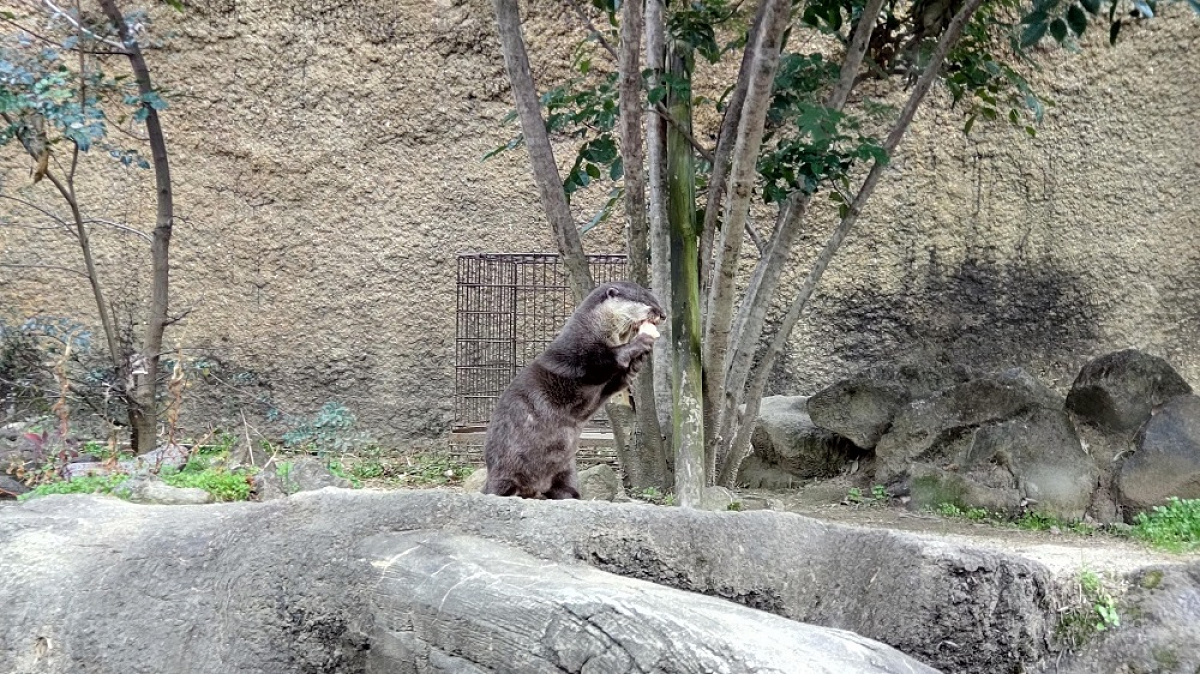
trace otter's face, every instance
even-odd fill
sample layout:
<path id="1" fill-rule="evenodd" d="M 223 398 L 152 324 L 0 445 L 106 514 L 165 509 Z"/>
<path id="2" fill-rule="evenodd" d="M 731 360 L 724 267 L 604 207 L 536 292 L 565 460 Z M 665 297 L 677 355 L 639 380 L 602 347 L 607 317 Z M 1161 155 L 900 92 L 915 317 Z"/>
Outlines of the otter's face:
<path id="1" fill-rule="evenodd" d="M 612 346 L 628 343 L 633 337 L 643 323 L 661 324 L 666 316 L 656 297 L 648 290 L 636 284 L 627 282 L 609 282 L 595 289 L 589 299 L 595 302 L 594 310 L 598 310 L 607 326 L 607 340 Z"/>

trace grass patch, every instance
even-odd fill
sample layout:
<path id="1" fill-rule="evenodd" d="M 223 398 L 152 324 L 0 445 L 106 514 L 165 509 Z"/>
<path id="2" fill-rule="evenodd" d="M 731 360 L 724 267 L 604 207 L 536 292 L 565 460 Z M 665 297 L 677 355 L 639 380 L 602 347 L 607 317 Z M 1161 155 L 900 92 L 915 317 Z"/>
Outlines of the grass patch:
<path id="1" fill-rule="evenodd" d="M 168 486 L 183 488 L 200 488 L 212 495 L 217 501 L 241 501 L 248 500 L 251 489 L 249 480 L 251 473 L 243 471 L 230 472 L 223 469 L 209 468 L 200 470 L 172 472 L 163 469 L 159 476 Z"/>
<path id="2" fill-rule="evenodd" d="M 350 480 L 356 488 L 366 483 L 374 483 L 378 486 L 397 487 L 426 487 L 459 484 L 475 470 L 474 466 L 464 463 L 449 455 L 441 452 L 401 453 L 387 450 L 377 446 L 372 446 L 354 454 L 347 453 L 327 464 L 329 470 L 338 476 Z"/>
<path id="3" fill-rule="evenodd" d="M 111 494 L 115 488 L 130 478 L 126 473 L 100 476 L 84 476 L 68 481 L 58 481 L 39 485 L 32 490 L 18 497 L 20 501 L 52 494 L 90 494 L 94 493 Z"/>
<path id="4" fill-rule="evenodd" d="M 1068 521 L 1043 512 L 1033 511 L 1026 512 L 1015 518 L 985 509 L 972 507 L 964 508 L 952 503 L 941 503 L 932 511 L 947 518 L 960 518 L 975 522 L 998 526 L 1015 528 L 1028 531 L 1048 531 L 1069 532 L 1081 535 L 1091 535 L 1097 533 L 1097 527 L 1080 521 Z"/>
<path id="5" fill-rule="evenodd" d="M 1144 541 L 1155 547 L 1174 552 L 1187 552 L 1200 549 L 1200 499 L 1192 499 L 1186 500 L 1172 497 L 1165 506 L 1156 506 L 1151 513 L 1142 513 L 1137 516 L 1131 534 L 1136 538 Z"/>

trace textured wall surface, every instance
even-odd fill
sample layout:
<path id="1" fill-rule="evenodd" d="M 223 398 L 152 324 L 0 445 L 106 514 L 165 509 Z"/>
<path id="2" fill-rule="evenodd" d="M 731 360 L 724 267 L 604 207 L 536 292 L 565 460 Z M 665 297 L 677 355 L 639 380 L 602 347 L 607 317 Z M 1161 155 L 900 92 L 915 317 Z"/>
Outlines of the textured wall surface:
<path id="1" fill-rule="evenodd" d="M 163 118 L 172 155 L 179 220 L 173 245 L 174 309 L 192 311 L 166 342 L 223 361 L 249 393 L 267 393 L 284 410 L 308 414 L 329 399 L 346 403 L 373 433 L 386 438 L 440 435 L 452 417 L 455 257 L 459 252 L 552 250 L 523 152 L 481 162 L 480 157 L 515 133 L 500 122 L 512 107 L 487 0 L 331 1 L 201 0 L 183 16 L 164 14 L 159 23 L 168 47 L 151 55 L 151 67 L 176 98 Z M 1130 345 L 1167 358 L 1194 384 L 1200 384 L 1200 175 L 1197 171 L 1200 22 L 1181 11 L 1167 18 L 1124 30 L 1121 44 L 1109 49 L 1098 34 L 1079 55 L 1056 51 L 1034 79 L 1057 103 L 1032 141 L 1005 126 L 977 127 L 969 139 L 960 134 L 962 118 L 940 94 L 921 114 L 863 219 L 835 260 L 795 335 L 773 389 L 802 395 L 857 366 L 909 351 L 939 349 L 988 367 L 1023 363 L 1058 386 L 1067 386 L 1086 358 Z M 36 315 L 95 316 L 79 278 L 58 271 L 0 268 L 0 304 L 7 317 Z M 82 185 L 91 214 L 151 227 L 152 175 L 101 170 Z M 540 2 L 526 27 L 536 78 L 562 76 L 578 26 Z M 0 260 L 78 266 L 78 251 L 61 232 L 0 227 Z M 97 243 L 113 296 L 136 292 L 142 280 L 121 272 L 149 267 L 135 240 L 104 231 Z M 833 222 L 829 213 L 816 212 L 795 257 L 802 272 Z M 584 240 L 592 252 L 620 251 L 620 223 L 605 223 Z M 28 163 L 6 150 L 0 168 L 6 191 L 28 182 Z M 224 405 L 206 409 L 204 422 L 218 422 L 213 410 L 239 418 L 230 393 Z M 580 220 L 591 214 L 598 194 L 577 200 Z M 45 183 L 24 193 L 52 204 Z"/>

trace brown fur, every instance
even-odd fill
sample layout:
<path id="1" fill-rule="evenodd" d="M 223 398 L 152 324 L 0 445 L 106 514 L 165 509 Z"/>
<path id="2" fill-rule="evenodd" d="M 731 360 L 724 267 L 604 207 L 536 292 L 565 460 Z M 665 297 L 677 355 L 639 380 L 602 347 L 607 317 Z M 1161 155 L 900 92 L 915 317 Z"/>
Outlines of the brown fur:
<path id="1" fill-rule="evenodd" d="M 654 295 L 635 283 L 615 282 L 601 285 L 586 297 L 548 348 L 516 376 L 498 400 L 490 421 L 483 451 L 489 475 L 482 491 L 488 494 L 554 499 L 579 498 L 575 461 L 579 437 L 584 425 L 611 396 L 625 388 L 645 357 L 652 351 L 654 338 L 638 332 L 643 322 L 659 322 L 666 316 Z"/>

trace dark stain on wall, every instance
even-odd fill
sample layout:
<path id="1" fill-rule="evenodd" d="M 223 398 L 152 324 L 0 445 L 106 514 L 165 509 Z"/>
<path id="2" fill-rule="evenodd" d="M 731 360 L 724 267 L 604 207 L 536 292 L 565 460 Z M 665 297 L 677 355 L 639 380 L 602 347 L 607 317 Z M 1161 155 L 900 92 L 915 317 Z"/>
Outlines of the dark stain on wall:
<path id="1" fill-rule="evenodd" d="M 937 356 L 991 370 L 1015 366 L 1070 377 L 1079 364 L 1080 354 L 1088 352 L 1098 339 L 1098 312 L 1083 278 L 1048 264 L 1025 261 L 995 261 L 973 256 L 952 267 L 942 264 L 932 250 L 927 265 L 912 265 L 901 292 L 886 292 L 872 287 L 867 280 L 844 294 L 819 294 L 811 308 L 808 320 L 823 327 L 830 343 L 815 349 L 834 361 L 863 366 L 904 356 Z"/>

